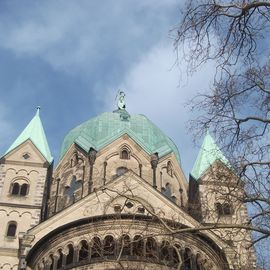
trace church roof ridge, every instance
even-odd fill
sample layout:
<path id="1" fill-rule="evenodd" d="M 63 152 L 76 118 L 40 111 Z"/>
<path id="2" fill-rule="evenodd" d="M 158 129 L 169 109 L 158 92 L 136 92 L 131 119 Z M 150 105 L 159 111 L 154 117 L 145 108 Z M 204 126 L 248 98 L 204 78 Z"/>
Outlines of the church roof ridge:
<path id="1" fill-rule="evenodd" d="M 37 110 L 35 115 L 25 128 L 16 139 L 9 148 L 6 152 L 5 155 L 6 155 L 26 141 L 29 140 L 33 143 L 48 162 L 51 163 L 53 160 L 49 147 L 45 133 L 39 114 L 40 110 L 40 107 L 37 107 Z"/>
<path id="2" fill-rule="evenodd" d="M 214 162 L 218 160 L 225 164 L 225 165 L 230 166 L 228 160 L 218 146 L 215 141 L 210 134 L 208 130 L 205 136 L 201 147 L 198 155 L 191 172 L 191 176 L 195 179 L 198 180 L 203 174 Z"/>

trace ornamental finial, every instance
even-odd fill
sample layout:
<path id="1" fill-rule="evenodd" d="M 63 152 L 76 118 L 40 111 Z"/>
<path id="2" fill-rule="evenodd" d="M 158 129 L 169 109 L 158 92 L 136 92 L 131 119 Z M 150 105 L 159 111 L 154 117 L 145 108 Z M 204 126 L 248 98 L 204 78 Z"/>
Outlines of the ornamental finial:
<path id="1" fill-rule="evenodd" d="M 123 91 L 119 90 L 117 96 L 118 101 L 117 105 L 119 110 L 124 110 L 126 108 L 125 97 L 125 93 Z"/>
<path id="2" fill-rule="evenodd" d="M 37 105 L 36 110 L 37 108 L 36 115 L 40 115 L 39 114 L 41 108 L 42 107 L 38 106 Z"/>

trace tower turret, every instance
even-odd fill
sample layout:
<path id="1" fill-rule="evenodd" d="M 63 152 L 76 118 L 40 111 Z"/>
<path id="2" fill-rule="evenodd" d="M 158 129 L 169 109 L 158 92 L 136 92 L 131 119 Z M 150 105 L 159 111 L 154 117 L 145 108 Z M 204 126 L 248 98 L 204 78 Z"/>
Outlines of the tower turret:
<path id="1" fill-rule="evenodd" d="M 190 174 L 189 185 L 189 213 L 203 224 L 207 226 L 213 227 L 213 231 L 221 238 L 225 240 L 228 245 L 229 255 L 234 262 L 236 269 L 255 269 L 255 257 L 253 249 L 250 249 L 251 239 L 250 232 L 238 228 L 248 221 L 247 209 L 242 200 L 243 196 L 244 188 L 243 184 L 234 171 L 228 160 L 224 155 L 210 134 L 207 132 L 197 158 Z M 220 229 L 225 226 L 227 229 Z"/>
<path id="2" fill-rule="evenodd" d="M 23 233 L 40 222 L 45 198 L 44 193 L 45 185 L 49 178 L 53 160 L 50 151 L 39 113 L 40 108 L 38 108 L 36 114 L 26 127 L 8 149 L 0 161 L 0 210 L 1 226 L 0 235 L 0 265 L 10 267 L 9 269 L 14 269 L 18 263 L 19 234 Z"/>

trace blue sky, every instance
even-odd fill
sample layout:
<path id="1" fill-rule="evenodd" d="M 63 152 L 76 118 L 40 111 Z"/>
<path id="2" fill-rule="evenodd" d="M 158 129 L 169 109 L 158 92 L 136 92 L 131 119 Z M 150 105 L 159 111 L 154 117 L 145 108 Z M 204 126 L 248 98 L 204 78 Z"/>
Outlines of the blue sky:
<path id="1" fill-rule="evenodd" d="M 206 66 L 192 77 L 187 77 L 185 71 L 186 64 L 179 54 L 179 64 L 175 64 L 177 55 L 174 50 L 172 34 L 180 19 L 181 1 L 171 0 L 149 0 L 139 1 L 123 0 L 91 1 L 87 0 L 71 1 L 43 1 L 17 0 L 7 1 L 1 0 L 0 5 L 0 94 L 0 153 L 3 154 L 34 115 L 36 106 L 41 106 L 41 116 L 52 154 L 57 161 L 62 141 L 69 130 L 80 123 L 104 111 L 111 111 L 115 109 L 115 97 L 118 89 L 124 90 L 126 94 L 127 109 L 131 114 L 136 113 L 144 114 L 174 140 L 180 151 L 183 168 L 187 176 L 196 158 L 199 148 L 194 146 L 192 134 L 187 130 L 187 122 L 192 116 L 185 104 L 195 93 L 208 90 L 214 69 L 210 66 Z"/>

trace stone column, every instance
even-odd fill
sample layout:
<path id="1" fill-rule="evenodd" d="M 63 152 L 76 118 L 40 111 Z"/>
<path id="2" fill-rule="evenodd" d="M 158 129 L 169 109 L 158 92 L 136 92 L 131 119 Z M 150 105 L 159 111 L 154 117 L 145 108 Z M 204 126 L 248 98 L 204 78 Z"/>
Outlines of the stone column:
<path id="1" fill-rule="evenodd" d="M 91 148 L 90 149 L 88 154 L 88 158 L 90 167 L 89 179 L 88 184 L 88 193 L 89 195 L 92 191 L 93 181 L 92 182 L 93 174 L 93 168 L 96 158 L 97 151 L 95 149 Z"/>
<path id="2" fill-rule="evenodd" d="M 153 172 L 153 186 L 156 190 L 157 187 L 156 178 L 156 170 L 159 160 L 158 153 L 155 153 L 151 155 L 151 165 Z"/>
<path id="3" fill-rule="evenodd" d="M 181 188 L 179 189 L 180 195 L 180 206 L 183 207 L 183 189 Z"/>
<path id="4" fill-rule="evenodd" d="M 104 168 L 103 181 L 104 186 L 106 183 L 106 171 L 107 163 L 106 160 L 103 164 Z"/>
<path id="5" fill-rule="evenodd" d="M 59 190 L 60 178 L 59 178 L 55 181 L 57 181 L 57 185 L 55 199 L 54 214 L 57 212 L 57 207 L 59 194 Z"/>
<path id="6" fill-rule="evenodd" d="M 142 164 L 139 164 L 139 176 L 142 177 Z"/>

